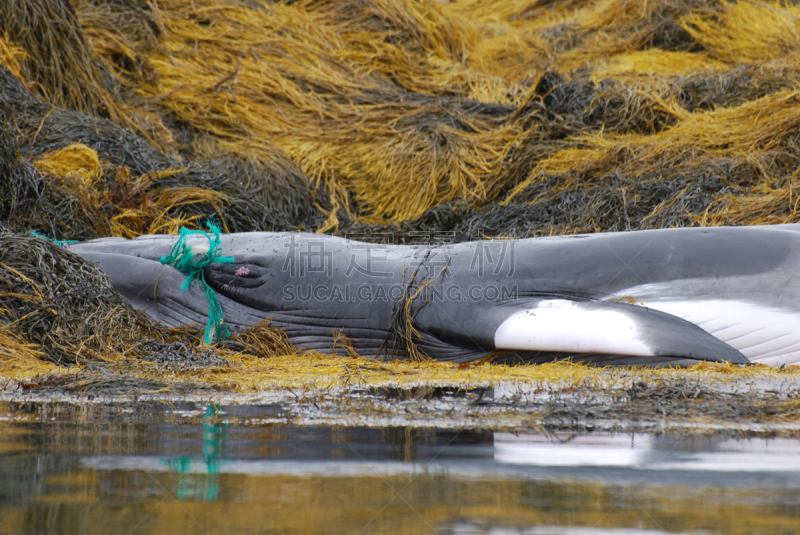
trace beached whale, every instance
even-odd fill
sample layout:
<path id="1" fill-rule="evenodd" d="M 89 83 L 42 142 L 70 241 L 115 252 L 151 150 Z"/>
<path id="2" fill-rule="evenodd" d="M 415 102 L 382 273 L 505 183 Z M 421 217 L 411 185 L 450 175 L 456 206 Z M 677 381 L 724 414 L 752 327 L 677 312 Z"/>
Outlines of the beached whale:
<path id="1" fill-rule="evenodd" d="M 267 319 L 284 330 L 298 347 L 330 352 L 335 332 L 349 337 L 360 354 L 373 357 L 404 340 L 432 359 L 468 362 L 491 354 L 534 362 L 563 357 L 606 364 L 647 364 L 697 360 L 783 364 L 800 363 L 800 224 L 763 227 L 686 228 L 512 240 L 495 240 L 454 244 L 384 245 L 324 235 L 295 233 L 248 233 L 223 235 L 219 253 L 233 258 L 231 263 L 212 263 L 203 270 L 205 281 L 219 298 L 226 326 L 234 333 Z M 186 274 L 159 261 L 171 252 L 179 237 L 160 235 L 131 240 L 108 238 L 72 245 L 69 249 L 94 262 L 111 277 L 115 289 L 138 308 L 169 325 L 206 324 L 209 317 L 208 299 L 198 282 L 182 290 Z M 203 255 L 209 248 L 205 235 L 190 236 L 191 254 Z"/>

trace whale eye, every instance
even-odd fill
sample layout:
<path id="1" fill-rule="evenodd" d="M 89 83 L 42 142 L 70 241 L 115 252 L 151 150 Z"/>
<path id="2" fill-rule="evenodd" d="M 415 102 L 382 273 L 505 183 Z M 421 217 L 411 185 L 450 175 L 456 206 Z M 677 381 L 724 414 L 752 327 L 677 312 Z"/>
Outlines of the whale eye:
<path id="1" fill-rule="evenodd" d="M 227 264 L 212 264 L 206 268 L 206 280 L 213 287 L 221 288 L 225 287 L 232 288 L 255 288 L 261 286 L 265 281 L 268 271 L 265 267 L 249 262 L 236 262 Z"/>

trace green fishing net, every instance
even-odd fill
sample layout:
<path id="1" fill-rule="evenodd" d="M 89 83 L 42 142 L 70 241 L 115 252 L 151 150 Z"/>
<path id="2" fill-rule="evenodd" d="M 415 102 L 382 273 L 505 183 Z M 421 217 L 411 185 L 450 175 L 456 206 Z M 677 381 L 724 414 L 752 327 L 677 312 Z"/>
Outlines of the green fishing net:
<path id="1" fill-rule="evenodd" d="M 161 258 L 160 262 L 174 267 L 187 275 L 187 279 L 181 287 L 184 291 L 188 289 L 192 282 L 196 280 L 207 297 L 209 308 L 209 318 L 205 332 L 205 343 L 210 344 L 217 340 L 225 340 L 230 334 L 224 323 L 222 308 L 214 290 L 205 282 L 204 269 L 212 263 L 233 263 L 234 257 L 221 256 L 220 247 L 221 240 L 220 229 L 217 223 L 210 220 L 207 224 L 208 232 L 201 230 L 191 230 L 185 227 L 180 228 L 179 239 L 173 247 L 169 255 Z M 196 245 L 189 244 L 189 239 L 193 236 L 204 236 L 208 241 L 208 250 L 202 250 Z M 203 255 L 197 258 L 202 251 Z"/>
<path id="2" fill-rule="evenodd" d="M 45 239 L 61 247 L 65 247 L 67 245 L 80 242 L 78 240 L 60 240 L 53 238 L 51 238 L 43 234 L 36 231 L 31 231 L 30 234 L 35 237 Z"/>

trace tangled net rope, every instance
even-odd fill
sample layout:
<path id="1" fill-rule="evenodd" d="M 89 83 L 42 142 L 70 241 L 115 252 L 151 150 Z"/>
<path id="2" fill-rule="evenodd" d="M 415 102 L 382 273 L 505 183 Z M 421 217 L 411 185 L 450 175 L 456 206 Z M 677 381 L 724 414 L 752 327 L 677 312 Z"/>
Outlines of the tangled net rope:
<path id="1" fill-rule="evenodd" d="M 214 290 L 205 282 L 204 269 L 212 263 L 233 263 L 234 257 L 221 256 L 220 247 L 221 239 L 219 226 L 210 220 L 207 224 L 208 232 L 201 230 L 191 230 L 185 227 L 180 228 L 179 239 L 173 247 L 170 254 L 161 258 L 160 262 L 174 267 L 187 275 L 187 279 L 180 288 L 184 291 L 188 289 L 192 282 L 196 280 L 205 294 L 209 305 L 209 318 L 205 332 L 205 342 L 210 345 L 216 340 L 223 340 L 231 335 L 224 323 L 222 308 Z M 200 258 L 196 258 L 199 253 L 203 252 L 201 247 L 189 244 L 190 236 L 204 236 L 208 241 L 209 245 Z"/>
<path id="2" fill-rule="evenodd" d="M 45 239 L 63 248 L 68 245 L 80 242 L 77 240 L 60 240 L 53 238 L 47 236 L 34 230 L 35 231 L 30 231 L 30 234 L 35 237 Z"/>

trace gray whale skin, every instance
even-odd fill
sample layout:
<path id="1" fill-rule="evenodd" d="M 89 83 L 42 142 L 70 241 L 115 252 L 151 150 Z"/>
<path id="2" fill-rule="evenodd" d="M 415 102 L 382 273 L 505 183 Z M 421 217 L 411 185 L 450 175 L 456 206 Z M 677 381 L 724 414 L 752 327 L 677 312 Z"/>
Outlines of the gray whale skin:
<path id="1" fill-rule="evenodd" d="M 222 235 L 221 253 L 235 258 L 232 264 L 212 264 L 203 271 L 208 285 L 216 291 L 222 305 L 225 323 L 234 334 L 267 319 L 284 330 L 299 348 L 330 352 L 335 331 L 348 336 L 361 356 L 378 356 L 387 338 L 393 318 L 409 295 L 418 350 L 436 360 L 464 362 L 493 354 L 505 361 L 543 362 L 565 357 L 600 364 L 679 364 L 703 360 L 776 365 L 800 363 L 800 224 L 757 227 L 685 228 L 419 246 L 369 244 L 326 235 L 293 233 L 246 233 Z M 131 240 L 108 238 L 71 245 L 70 250 L 95 263 L 111 278 L 114 288 L 138 308 L 170 326 L 207 323 L 209 303 L 197 283 L 182 291 L 185 274 L 158 261 L 172 250 L 178 236 L 150 235 Z M 208 245 L 201 235 L 190 242 L 200 255 Z"/>

